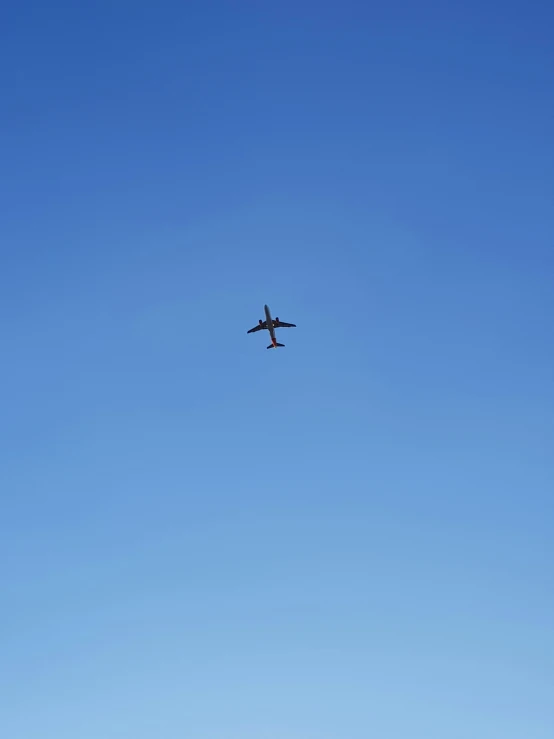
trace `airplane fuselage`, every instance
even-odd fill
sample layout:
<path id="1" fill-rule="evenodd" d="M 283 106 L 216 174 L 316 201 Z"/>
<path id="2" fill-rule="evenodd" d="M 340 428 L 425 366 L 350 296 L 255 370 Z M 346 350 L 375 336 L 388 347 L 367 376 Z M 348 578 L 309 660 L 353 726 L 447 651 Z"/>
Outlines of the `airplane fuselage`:
<path id="1" fill-rule="evenodd" d="M 272 342 L 275 346 L 276 340 L 272 319 L 268 305 L 266 304 L 264 307 L 265 315 L 267 324 L 267 328 L 270 334 Z"/>

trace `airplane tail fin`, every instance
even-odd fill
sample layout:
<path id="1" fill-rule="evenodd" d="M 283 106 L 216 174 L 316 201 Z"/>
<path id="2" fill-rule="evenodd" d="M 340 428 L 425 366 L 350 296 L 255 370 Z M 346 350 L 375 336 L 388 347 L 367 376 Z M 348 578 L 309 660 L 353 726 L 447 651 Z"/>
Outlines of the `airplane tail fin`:
<path id="1" fill-rule="evenodd" d="M 274 344 L 269 344 L 271 345 L 267 346 L 267 349 L 271 349 L 277 347 L 284 347 L 285 345 L 277 342 L 274 346 Z"/>

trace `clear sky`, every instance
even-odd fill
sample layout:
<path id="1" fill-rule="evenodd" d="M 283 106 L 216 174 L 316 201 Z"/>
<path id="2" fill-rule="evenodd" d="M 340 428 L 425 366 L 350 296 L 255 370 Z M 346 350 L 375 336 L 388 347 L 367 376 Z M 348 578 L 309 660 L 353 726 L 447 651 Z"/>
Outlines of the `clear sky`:
<path id="1" fill-rule="evenodd" d="M 21 1 L 3 6 L 0 23 L 1 366 L 0 469 L 0 736 L 16 739 L 551 739 L 554 723 L 554 346 L 554 56 L 552 3 L 501 2 L 417 3 L 97 0 L 57 4 Z M 268 334 L 247 335 L 268 302 L 274 314 L 298 327 L 277 333 L 286 348 L 267 352 Z"/>

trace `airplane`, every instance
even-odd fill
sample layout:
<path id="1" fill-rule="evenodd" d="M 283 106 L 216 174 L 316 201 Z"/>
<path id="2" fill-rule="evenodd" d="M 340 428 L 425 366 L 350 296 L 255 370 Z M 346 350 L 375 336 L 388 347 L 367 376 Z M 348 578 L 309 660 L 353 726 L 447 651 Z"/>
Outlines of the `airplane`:
<path id="1" fill-rule="evenodd" d="M 266 348 L 269 349 L 280 347 L 284 347 L 285 345 L 277 342 L 275 335 L 275 328 L 296 327 L 296 324 L 281 322 L 277 316 L 275 320 L 272 319 L 268 305 L 264 305 L 266 319 L 264 322 L 261 318 L 258 325 L 246 332 L 249 334 L 261 330 L 267 329 L 270 334 L 272 343 Z"/>

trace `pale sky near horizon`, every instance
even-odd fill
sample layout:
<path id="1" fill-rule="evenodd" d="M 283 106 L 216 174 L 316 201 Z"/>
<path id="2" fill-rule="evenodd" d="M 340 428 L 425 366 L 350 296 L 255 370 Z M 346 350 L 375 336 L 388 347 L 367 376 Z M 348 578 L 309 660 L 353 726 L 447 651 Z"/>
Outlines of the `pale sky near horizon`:
<path id="1" fill-rule="evenodd" d="M 398 3 L 379 7 L 360 2 L 86 2 L 49 5 L 36 1 L 7 4 L 0 17 L 0 80 L 2 403 L 0 426 L 0 735 L 9 739 L 551 739 L 554 725 L 553 537 L 554 447 L 554 150 L 554 9 L 547 3 Z M 245 334 L 263 315 L 263 304 L 298 328 L 277 332 L 286 348 L 267 352 L 268 333 Z"/>

